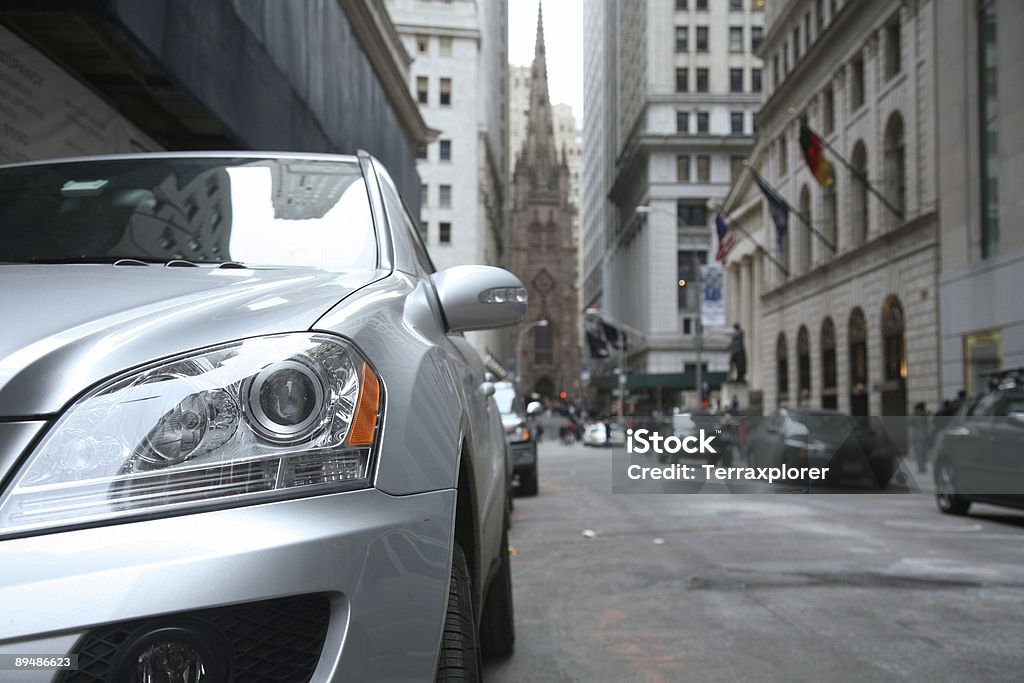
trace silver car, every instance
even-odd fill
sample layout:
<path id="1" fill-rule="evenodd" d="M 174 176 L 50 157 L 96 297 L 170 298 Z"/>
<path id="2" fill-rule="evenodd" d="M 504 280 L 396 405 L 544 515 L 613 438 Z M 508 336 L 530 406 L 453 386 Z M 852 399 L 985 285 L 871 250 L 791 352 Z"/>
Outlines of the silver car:
<path id="1" fill-rule="evenodd" d="M 49 654 L 44 668 L 0 671 L 1 680 L 183 682 L 476 680 L 482 654 L 508 654 L 514 637 L 507 539 L 507 452 L 502 425 L 481 360 L 461 332 L 518 323 L 525 315 L 526 293 L 517 277 L 496 267 L 462 266 L 435 272 L 418 232 L 387 172 L 370 156 L 238 154 L 232 153 L 107 156 L 0 167 L 0 472 L 0 660 Z"/>

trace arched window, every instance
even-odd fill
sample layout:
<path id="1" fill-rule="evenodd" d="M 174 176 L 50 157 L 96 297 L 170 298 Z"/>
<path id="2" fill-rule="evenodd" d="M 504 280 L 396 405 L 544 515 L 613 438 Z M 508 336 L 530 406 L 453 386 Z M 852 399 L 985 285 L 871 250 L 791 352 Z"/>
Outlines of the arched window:
<path id="1" fill-rule="evenodd" d="M 777 340 L 776 353 L 777 390 L 778 396 L 777 402 L 780 407 L 788 401 L 788 352 L 786 338 L 784 333 L 780 333 Z"/>
<path id="2" fill-rule="evenodd" d="M 837 393 L 836 348 L 836 333 L 834 323 L 830 317 L 825 317 L 821 327 L 820 339 L 822 366 L 822 408 L 834 410 L 838 408 Z"/>
<path id="3" fill-rule="evenodd" d="M 867 237 L 869 225 L 869 206 L 867 185 L 868 179 L 868 163 L 866 147 L 862 141 L 858 141 L 854 146 L 851 157 L 851 165 L 853 169 L 853 176 L 851 184 L 851 223 L 851 244 L 855 246 L 863 244 Z"/>
<path id="4" fill-rule="evenodd" d="M 551 365 L 554 361 L 553 355 L 554 343 L 554 326 L 551 322 L 546 326 L 538 326 L 533 329 L 534 339 L 534 365 Z"/>
<path id="5" fill-rule="evenodd" d="M 805 405 L 809 402 L 811 393 L 811 363 L 810 340 L 808 331 L 805 326 L 801 326 L 798 331 L 797 343 L 798 365 L 798 400 L 800 405 Z"/>
<path id="6" fill-rule="evenodd" d="M 887 199 L 900 212 L 905 215 L 906 207 L 905 141 L 903 120 L 899 112 L 893 112 L 888 119 L 885 129 L 883 145 L 884 165 L 884 183 Z M 888 211 L 886 213 L 890 220 L 890 227 L 896 227 L 898 218 Z"/>
<path id="7" fill-rule="evenodd" d="M 837 194 L 835 183 L 823 189 L 823 220 L 822 225 L 824 234 L 829 241 L 838 248 L 837 237 L 839 233 L 838 226 Z"/>
<path id="8" fill-rule="evenodd" d="M 907 365 L 904 334 L 905 326 L 903 309 L 898 296 L 890 295 L 884 301 L 882 310 L 881 327 L 884 361 L 884 381 L 882 385 L 882 415 L 907 415 L 906 379 L 907 375 Z"/>
<path id="9" fill-rule="evenodd" d="M 789 228 L 797 227 L 798 235 L 800 272 L 805 272 L 811 269 L 812 256 L 811 228 L 814 224 L 811 210 L 810 193 L 808 188 L 805 184 L 801 189 L 799 199 L 800 212 L 804 218 L 797 218 L 796 225 Z"/>
<path id="10" fill-rule="evenodd" d="M 850 414 L 857 416 L 866 416 L 868 412 L 868 368 L 867 345 L 867 328 L 866 319 L 862 310 L 858 307 L 851 312 L 848 324 L 848 339 L 850 374 Z"/>

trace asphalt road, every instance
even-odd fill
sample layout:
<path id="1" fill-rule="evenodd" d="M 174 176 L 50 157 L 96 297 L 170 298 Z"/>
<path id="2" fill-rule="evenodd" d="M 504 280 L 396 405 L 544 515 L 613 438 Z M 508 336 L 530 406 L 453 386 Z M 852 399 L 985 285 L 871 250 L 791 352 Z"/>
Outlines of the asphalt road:
<path id="1" fill-rule="evenodd" d="M 562 445 L 552 440 L 543 442 L 540 454 L 540 494 L 535 498 L 517 498 L 510 538 L 517 621 L 517 651 L 510 659 L 485 663 L 487 683 L 627 682 L 858 681 L 1024 681 L 1024 513 L 977 505 L 968 518 L 941 515 L 928 494 L 766 495 L 612 494 L 612 458 L 609 450 Z"/>

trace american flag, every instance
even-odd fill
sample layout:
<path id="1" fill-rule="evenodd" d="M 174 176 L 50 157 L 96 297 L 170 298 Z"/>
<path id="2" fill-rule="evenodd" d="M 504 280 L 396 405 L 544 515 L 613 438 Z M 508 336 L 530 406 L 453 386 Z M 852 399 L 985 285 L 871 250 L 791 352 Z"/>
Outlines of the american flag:
<path id="1" fill-rule="evenodd" d="M 719 243 L 716 255 L 716 260 L 725 266 L 728 255 L 738 242 L 737 238 L 729 228 L 721 214 L 717 214 L 715 220 Z"/>

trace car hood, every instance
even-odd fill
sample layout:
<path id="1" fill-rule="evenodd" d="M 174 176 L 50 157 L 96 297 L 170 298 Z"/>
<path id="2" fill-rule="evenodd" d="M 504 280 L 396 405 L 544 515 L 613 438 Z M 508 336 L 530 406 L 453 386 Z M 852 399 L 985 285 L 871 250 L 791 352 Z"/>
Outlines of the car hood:
<path id="1" fill-rule="evenodd" d="M 0 315 L 5 322 L 0 341 L 0 418 L 32 417 L 56 413 L 78 394 L 105 378 L 154 360 L 199 348 L 253 336 L 310 329 L 322 315 L 355 290 L 387 274 L 379 270 L 365 270 L 334 273 L 312 269 L 238 269 L 203 267 L 77 265 L 0 265 Z"/>

